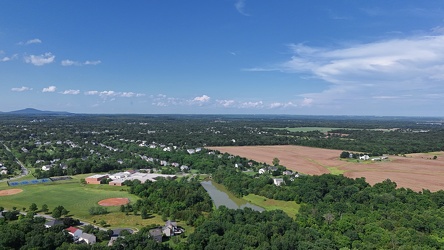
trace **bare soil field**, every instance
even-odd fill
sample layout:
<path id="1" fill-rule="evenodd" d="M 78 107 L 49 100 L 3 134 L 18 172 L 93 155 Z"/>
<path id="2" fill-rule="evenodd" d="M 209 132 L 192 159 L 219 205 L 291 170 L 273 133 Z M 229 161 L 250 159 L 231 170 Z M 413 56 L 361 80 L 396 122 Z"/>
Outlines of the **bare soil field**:
<path id="1" fill-rule="evenodd" d="M 4 196 L 13 195 L 20 193 L 24 190 L 21 189 L 10 189 L 6 190 L 0 190 L 0 196 Z"/>
<path id="2" fill-rule="evenodd" d="M 384 180 L 389 179 L 397 183 L 397 187 L 403 187 L 418 191 L 425 189 L 435 191 L 444 189 L 444 152 L 411 154 L 404 156 L 389 156 L 389 160 L 385 161 L 350 162 L 339 158 L 341 150 L 335 150 L 297 146 L 245 146 L 241 147 L 210 147 L 209 149 L 217 150 L 221 152 L 225 152 L 268 164 L 272 164 L 272 160 L 276 157 L 280 160 L 280 164 L 285 166 L 289 169 L 305 174 L 318 175 L 331 172 L 328 170 L 333 168 L 344 172 L 344 176 L 354 178 L 365 177 L 367 182 L 373 185 Z M 435 154 L 437 159 L 432 159 Z"/>
<path id="3" fill-rule="evenodd" d="M 97 203 L 101 206 L 116 206 L 125 205 L 129 203 L 129 199 L 127 198 L 111 198 L 103 200 L 102 200 Z"/>

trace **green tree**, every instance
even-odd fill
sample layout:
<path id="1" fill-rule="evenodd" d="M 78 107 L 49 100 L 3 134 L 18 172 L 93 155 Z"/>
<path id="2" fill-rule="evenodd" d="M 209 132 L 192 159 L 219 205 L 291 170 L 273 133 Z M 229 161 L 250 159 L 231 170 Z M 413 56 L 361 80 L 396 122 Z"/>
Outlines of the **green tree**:
<path id="1" fill-rule="evenodd" d="M 276 157 L 274 159 L 273 157 L 272 163 L 274 166 L 278 166 L 280 164 L 280 160 Z"/>
<path id="2" fill-rule="evenodd" d="M 38 210 L 38 208 L 36 204 L 34 203 L 32 203 L 29 208 L 29 211 L 34 212 Z"/>

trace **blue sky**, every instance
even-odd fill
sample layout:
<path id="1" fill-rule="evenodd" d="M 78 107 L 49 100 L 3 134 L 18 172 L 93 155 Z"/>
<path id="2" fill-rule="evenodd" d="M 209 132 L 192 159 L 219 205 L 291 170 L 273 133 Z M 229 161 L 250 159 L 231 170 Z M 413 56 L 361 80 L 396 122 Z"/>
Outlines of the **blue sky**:
<path id="1" fill-rule="evenodd" d="M 444 96 L 444 1 L 380 0 L 371 1 L 289 0 L 270 1 L 260 0 L 174 0 L 115 1 L 103 0 L 85 1 L 18 1 L 6 0 L 0 2 L 0 111 L 11 111 L 29 107 L 45 110 L 67 111 L 76 113 L 199 114 L 261 114 L 443 116 Z"/>

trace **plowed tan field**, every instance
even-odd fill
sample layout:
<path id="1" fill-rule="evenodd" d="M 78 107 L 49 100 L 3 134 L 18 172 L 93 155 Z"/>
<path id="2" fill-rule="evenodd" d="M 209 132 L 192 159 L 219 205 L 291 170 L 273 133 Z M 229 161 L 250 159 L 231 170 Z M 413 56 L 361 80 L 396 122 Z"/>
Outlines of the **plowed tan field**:
<path id="1" fill-rule="evenodd" d="M 418 191 L 425 189 L 435 191 L 444 189 L 444 152 L 438 152 L 431 154 L 419 153 L 421 154 L 410 154 L 405 157 L 399 156 L 389 156 L 389 161 L 374 162 L 370 161 L 364 162 L 349 162 L 338 158 L 342 150 L 335 150 L 315 148 L 299 146 L 245 146 L 241 147 L 210 147 L 209 149 L 217 150 L 221 152 L 226 152 L 230 154 L 237 155 L 260 162 L 264 162 L 268 164 L 272 164 L 272 159 L 276 157 L 280 160 L 280 164 L 285 166 L 289 169 L 305 174 L 318 175 L 326 173 L 330 173 L 329 169 L 336 169 L 344 172 L 344 175 L 352 178 L 365 177 L 367 182 L 373 185 L 384 180 L 389 179 L 397 183 L 398 187 L 403 187 Z M 439 157 L 435 160 L 432 159 L 434 155 Z"/>

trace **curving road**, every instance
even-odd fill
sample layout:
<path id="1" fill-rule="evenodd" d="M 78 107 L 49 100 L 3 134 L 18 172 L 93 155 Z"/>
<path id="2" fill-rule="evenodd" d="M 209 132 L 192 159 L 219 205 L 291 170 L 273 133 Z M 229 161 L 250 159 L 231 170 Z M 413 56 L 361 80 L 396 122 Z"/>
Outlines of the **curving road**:
<path id="1" fill-rule="evenodd" d="M 21 169 L 21 174 L 18 176 L 12 177 L 8 179 L 0 180 L 1 183 L 1 181 L 12 180 L 17 179 L 25 176 L 28 175 L 29 171 L 28 170 L 20 160 L 14 156 L 15 158 L 16 163 L 20 165 Z M 3 146 L 4 146 L 6 150 L 12 154 L 11 150 L 2 142 L 1 142 Z"/>

